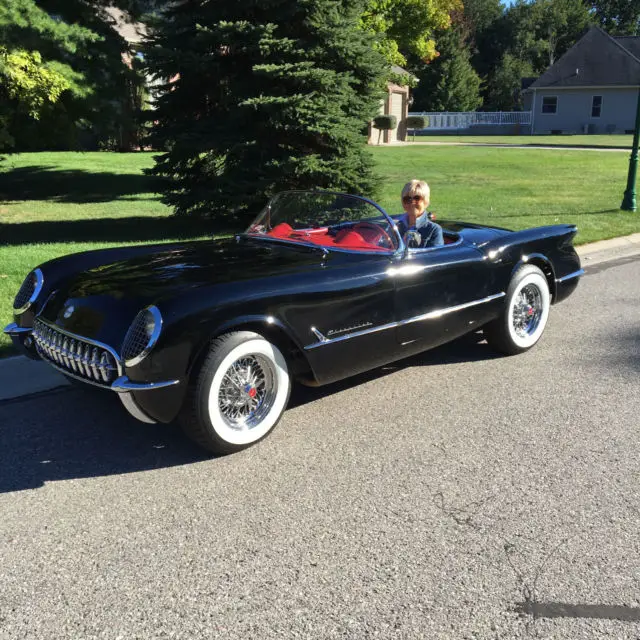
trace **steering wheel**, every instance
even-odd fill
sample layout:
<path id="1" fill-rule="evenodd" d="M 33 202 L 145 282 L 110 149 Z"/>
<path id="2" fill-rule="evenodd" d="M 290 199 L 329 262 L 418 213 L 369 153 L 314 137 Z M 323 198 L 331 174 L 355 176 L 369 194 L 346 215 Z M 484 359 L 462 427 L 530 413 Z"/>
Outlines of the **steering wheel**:
<path id="1" fill-rule="evenodd" d="M 374 242 L 376 242 L 377 246 L 383 247 L 392 250 L 394 249 L 394 244 L 392 238 L 384 228 L 378 224 L 365 221 L 359 221 L 351 228 L 355 231 L 359 232 L 359 229 L 366 229 L 373 230 L 376 235 Z"/>

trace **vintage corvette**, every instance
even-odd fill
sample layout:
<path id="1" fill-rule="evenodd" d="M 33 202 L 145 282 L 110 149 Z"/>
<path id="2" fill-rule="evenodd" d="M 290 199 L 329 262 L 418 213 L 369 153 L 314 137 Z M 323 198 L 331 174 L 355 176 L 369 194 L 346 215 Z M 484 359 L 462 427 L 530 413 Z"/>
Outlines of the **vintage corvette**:
<path id="1" fill-rule="evenodd" d="M 577 228 L 572 225 L 555 225 L 518 231 L 458 222 L 441 222 L 446 244 L 431 249 L 412 248 L 398 232 L 394 217 L 366 198 L 322 191 L 290 191 L 275 195 L 246 231 L 233 238 L 98 250 L 66 256 L 40 265 L 27 276 L 14 301 L 14 322 L 4 330 L 27 355 L 44 360 L 71 378 L 116 392 L 131 415 L 146 422 L 180 422 L 189 436 L 211 452 L 230 453 L 260 440 L 272 430 L 285 410 L 293 380 L 310 385 L 323 385 L 420 352 L 481 328 L 489 344 L 504 353 L 515 354 L 531 348 L 541 338 L 551 306 L 572 294 L 583 272 L 572 242 Z"/>

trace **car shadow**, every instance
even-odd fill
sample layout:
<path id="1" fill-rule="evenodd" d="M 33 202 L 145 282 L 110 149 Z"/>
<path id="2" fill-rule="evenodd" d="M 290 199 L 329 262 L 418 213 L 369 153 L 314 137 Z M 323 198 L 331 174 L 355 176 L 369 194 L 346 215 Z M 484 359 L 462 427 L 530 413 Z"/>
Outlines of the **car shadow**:
<path id="1" fill-rule="evenodd" d="M 124 474 L 183 465 L 207 460 L 213 457 L 189 441 L 175 425 L 150 425 L 139 422 L 127 414 L 116 395 L 105 390 L 64 388 L 0 403 L 0 493 L 13 492 L 40 487 L 51 481 Z M 316 388 L 295 386 L 289 407 L 298 407 L 374 379 L 380 378 L 408 367 L 437 365 L 482 360 L 498 357 L 486 344 L 480 344 L 481 334 L 469 336 L 433 350 L 328 386 Z"/>
<path id="2" fill-rule="evenodd" d="M 456 340 L 441 346 L 364 373 L 327 385 L 319 387 L 309 387 L 297 385 L 293 388 L 288 408 L 293 408 L 304 405 L 322 397 L 328 396 L 373 380 L 379 379 L 407 368 L 460 363 L 487 360 L 504 357 L 495 351 L 487 344 L 481 330 L 464 336 Z"/>
<path id="3" fill-rule="evenodd" d="M 149 425 L 135 420 L 125 411 L 116 395 L 108 391 L 65 387 L 50 392 L 0 403 L 0 493 L 36 488 L 52 481 L 121 474 L 175 466 L 207 459 L 208 454 L 189 441 L 174 425 Z"/>

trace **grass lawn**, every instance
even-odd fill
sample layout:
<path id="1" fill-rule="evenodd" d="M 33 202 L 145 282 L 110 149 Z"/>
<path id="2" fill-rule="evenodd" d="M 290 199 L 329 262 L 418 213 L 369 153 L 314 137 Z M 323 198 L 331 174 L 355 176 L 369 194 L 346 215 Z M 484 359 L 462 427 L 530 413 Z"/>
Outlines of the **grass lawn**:
<path id="1" fill-rule="evenodd" d="M 382 178 L 378 201 L 391 212 L 401 212 L 399 194 L 403 184 L 414 177 L 426 179 L 432 187 L 432 209 L 438 217 L 485 223 L 516 229 L 558 223 L 575 223 L 580 227 L 577 244 L 640 232 L 640 214 L 619 212 L 628 166 L 628 154 L 471 147 L 407 146 L 372 148 Z M 12 320 L 12 300 L 25 275 L 40 262 L 65 254 L 99 247 L 210 236 L 222 230 L 211 223 L 192 223 L 169 216 L 171 211 L 159 201 L 157 180 L 144 175 L 141 170 L 152 165 L 152 154 L 94 153 L 37 153 L 13 155 L 0 165 L 0 328 Z M 10 341 L 0 334 L 0 356 L 10 354 Z"/>
<path id="2" fill-rule="evenodd" d="M 601 147 L 624 148 L 632 148 L 633 135 L 553 135 L 499 136 L 470 136 L 448 135 L 415 136 L 415 142 L 460 142 L 478 144 L 506 144 L 519 145 L 568 146 Z M 409 136 L 409 140 L 413 141 L 413 136 Z"/>

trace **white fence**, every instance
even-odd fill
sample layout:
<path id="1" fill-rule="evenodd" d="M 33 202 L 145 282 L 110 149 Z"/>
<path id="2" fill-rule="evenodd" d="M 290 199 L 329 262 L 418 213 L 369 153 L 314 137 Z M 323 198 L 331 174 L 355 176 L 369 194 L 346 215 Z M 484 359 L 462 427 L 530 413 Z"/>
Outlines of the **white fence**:
<path id="1" fill-rule="evenodd" d="M 473 126 L 492 125 L 530 125 L 532 120 L 532 115 L 530 111 L 524 111 L 522 112 L 412 112 L 408 115 L 424 116 L 428 116 L 427 129 L 431 130 L 454 129 L 466 129 Z"/>

